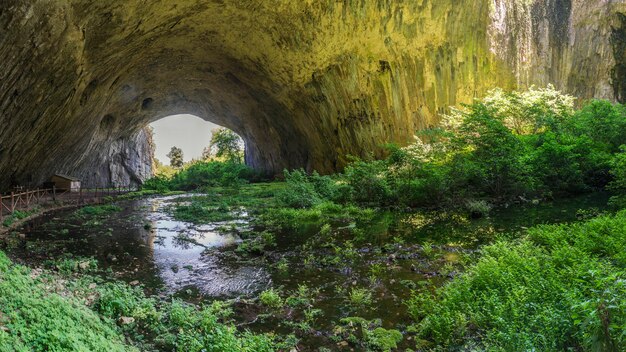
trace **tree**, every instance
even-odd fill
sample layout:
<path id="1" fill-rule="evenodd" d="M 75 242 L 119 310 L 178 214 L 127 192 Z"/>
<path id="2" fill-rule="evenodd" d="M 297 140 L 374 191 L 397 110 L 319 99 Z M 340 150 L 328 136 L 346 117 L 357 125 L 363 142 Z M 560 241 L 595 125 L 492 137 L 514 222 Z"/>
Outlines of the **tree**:
<path id="1" fill-rule="evenodd" d="M 225 128 L 219 128 L 212 131 L 212 136 L 210 146 L 211 150 L 215 150 L 215 155 L 219 158 L 224 158 L 228 161 L 242 163 L 243 147 L 243 141 L 237 134 L 230 130 Z"/>
<path id="2" fill-rule="evenodd" d="M 201 157 L 201 160 L 206 161 L 210 160 L 212 157 L 212 150 L 211 146 L 208 146 L 203 149 Z"/>
<path id="3" fill-rule="evenodd" d="M 184 162 L 183 159 L 183 150 L 175 146 L 173 146 L 170 151 L 167 155 L 168 158 L 170 158 L 170 165 L 175 168 L 180 168 L 182 167 Z"/>

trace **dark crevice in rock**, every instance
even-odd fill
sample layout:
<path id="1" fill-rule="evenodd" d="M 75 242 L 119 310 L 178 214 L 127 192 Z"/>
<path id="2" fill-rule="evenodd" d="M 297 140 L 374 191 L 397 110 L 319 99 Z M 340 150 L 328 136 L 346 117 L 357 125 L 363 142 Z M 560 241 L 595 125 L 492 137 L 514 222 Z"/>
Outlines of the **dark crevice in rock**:
<path id="1" fill-rule="evenodd" d="M 612 80 L 614 89 L 614 93 L 617 99 L 622 103 L 626 102 L 626 13 L 616 13 L 617 24 L 612 29 L 611 42 L 613 46 L 613 52 L 615 60 L 615 66 L 612 71 Z"/>
<path id="2" fill-rule="evenodd" d="M 107 133 L 112 129 L 113 129 L 116 123 L 115 117 L 110 114 L 106 114 L 102 119 L 100 123 L 100 129 L 104 131 Z"/>
<path id="3" fill-rule="evenodd" d="M 141 109 L 143 110 L 147 110 L 151 108 L 154 101 L 152 98 L 147 98 L 142 101 Z"/>
<path id="4" fill-rule="evenodd" d="M 92 95 L 96 90 L 98 86 L 99 82 L 97 79 L 93 79 L 87 86 L 84 90 L 81 96 L 80 101 L 80 105 L 83 106 L 89 100 Z"/>

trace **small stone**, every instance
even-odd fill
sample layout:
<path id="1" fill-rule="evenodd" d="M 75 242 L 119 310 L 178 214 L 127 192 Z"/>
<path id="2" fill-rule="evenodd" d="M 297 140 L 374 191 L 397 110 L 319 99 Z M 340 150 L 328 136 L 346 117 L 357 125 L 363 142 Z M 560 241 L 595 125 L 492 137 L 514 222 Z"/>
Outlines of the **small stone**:
<path id="1" fill-rule="evenodd" d="M 350 344 L 346 341 L 341 341 L 337 343 L 337 346 L 340 347 L 346 347 Z"/>
<path id="2" fill-rule="evenodd" d="M 121 325 L 126 325 L 134 323 L 135 319 L 132 317 L 120 317 L 119 321 Z"/>
<path id="3" fill-rule="evenodd" d="M 96 283 L 93 283 L 89 284 L 88 288 L 91 290 L 95 289 L 97 286 L 97 284 Z"/>
<path id="4" fill-rule="evenodd" d="M 80 262 L 78 265 L 81 270 L 87 270 L 90 266 L 90 262 L 88 261 L 83 261 L 85 262 Z"/>
<path id="5" fill-rule="evenodd" d="M 136 286 L 139 285 L 139 281 L 137 280 L 133 280 L 135 281 L 131 281 L 129 284 L 132 286 Z"/>
<path id="6" fill-rule="evenodd" d="M 23 239 L 22 240 L 26 239 L 26 234 L 22 233 L 21 233 L 17 235 L 19 239 Z"/>

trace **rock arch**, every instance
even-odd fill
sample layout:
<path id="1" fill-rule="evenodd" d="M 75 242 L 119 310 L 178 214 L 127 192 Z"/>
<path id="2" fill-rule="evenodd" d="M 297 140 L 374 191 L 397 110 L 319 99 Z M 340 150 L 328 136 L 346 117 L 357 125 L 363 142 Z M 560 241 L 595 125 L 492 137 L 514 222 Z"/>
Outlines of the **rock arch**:
<path id="1" fill-rule="evenodd" d="M 150 122 L 170 114 L 189 113 L 228 127 L 241 135 L 249 146 L 247 163 L 271 174 L 286 168 L 301 167 L 327 172 L 343 167 L 346 154 L 361 155 L 371 151 L 380 155 L 380 144 L 389 141 L 407 143 L 416 130 L 434 124 L 439 113 L 451 105 L 466 102 L 496 85 L 504 88 L 551 83 L 578 96 L 616 98 L 612 78 L 617 57 L 624 57 L 611 42 L 619 13 L 626 12 L 624 1 L 580 0 L 434 0 L 406 1 L 376 0 L 269 0 L 122 0 L 100 1 L 76 0 L 4 0 L 0 8 L 0 190 L 14 180 L 40 182 L 53 172 L 76 174 L 93 183 L 139 181 L 150 173 L 144 153 L 147 144 L 142 128 Z"/>

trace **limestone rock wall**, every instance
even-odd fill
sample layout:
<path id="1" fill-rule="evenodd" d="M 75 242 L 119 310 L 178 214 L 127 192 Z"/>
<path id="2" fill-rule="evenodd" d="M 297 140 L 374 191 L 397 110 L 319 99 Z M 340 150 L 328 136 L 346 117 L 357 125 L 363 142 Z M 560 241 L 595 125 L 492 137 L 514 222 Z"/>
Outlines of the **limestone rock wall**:
<path id="1" fill-rule="evenodd" d="M 152 176 L 152 138 L 145 128 L 137 133 L 127 138 L 122 138 L 111 142 L 109 148 L 104 149 L 99 153 L 93 155 L 85 160 L 84 164 L 80 165 L 72 170 L 66 170 L 66 174 L 73 173 L 82 180 L 84 186 L 91 187 L 116 186 L 138 186 L 146 179 Z"/>
<path id="2" fill-rule="evenodd" d="M 13 182 L 39 182 L 58 171 L 79 175 L 94 183 L 138 181 L 149 175 L 141 129 L 148 123 L 173 113 L 190 113 L 233 129 L 243 137 L 248 147 L 247 163 L 272 174 L 285 168 L 300 167 L 329 172 L 343 167 L 346 155 L 381 154 L 380 144 L 390 141 L 406 144 L 417 130 L 437 123 L 439 114 L 452 105 L 467 102 L 496 86 L 507 89 L 549 83 L 584 98 L 597 97 L 620 99 L 624 96 L 626 42 L 623 29 L 626 0 L 301 0 L 146 0 L 3 0 L 0 5 L 0 190 Z"/>

